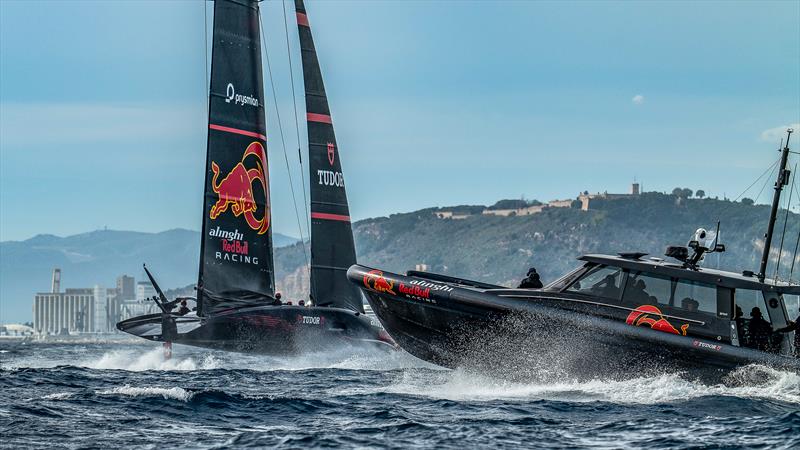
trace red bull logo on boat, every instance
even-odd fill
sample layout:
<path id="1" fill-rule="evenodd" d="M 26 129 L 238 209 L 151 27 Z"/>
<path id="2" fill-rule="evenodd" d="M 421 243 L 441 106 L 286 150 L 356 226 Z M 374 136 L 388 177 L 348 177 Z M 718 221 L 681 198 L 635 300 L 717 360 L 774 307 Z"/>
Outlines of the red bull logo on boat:
<path id="1" fill-rule="evenodd" d="M 629 314 L 626 320 L 626 324 L 636 326 L 647 326 L 655 330 L 685 336 L 689 325 L 687 324 L 682 325 L 679 330 L 672 325 L 664 316 L 658 307 L 651 305 L 643 305 L 638 307 Z"/>
<path id="2" fill-rule="evenodd" d="M 269 227 L 269 209 L 266 205 L 262 214 L 258 215 L 258 208 L 253 189 L 253 183 L 257 182 L 261 184 L 264 195 L 264 204 L 269 205 L 268 184 L 265 171 L 266 165 L 266 154 L 262 145 L 258 142 L 253 142 L 246 149 L 241 159 L 225 177 L 217 184 L 220 169 L 217 163 L 212 160 L 211 167 L 213 172 L 212 185 L 213 192 L 217 194 L 218 199 L 211 209 L 210 217 L 213 221 L 221 214 L 227 211 L 229 207 L 235 217 L 244 216 L 248 226 L 259 234 L 265 234 Z M 244 162 L 255 158 L 255 167 L 247 168 Z"/>
<path id="3" fill-rule="evenodd" d="M 387 293 L 393 295 L 397 295 L 394 291 L 394 282 L 385 278 L 382 271 L 378 270 L 372 270 L 363 276 L 363 283 L 367 289 L 380 293 Z"/>

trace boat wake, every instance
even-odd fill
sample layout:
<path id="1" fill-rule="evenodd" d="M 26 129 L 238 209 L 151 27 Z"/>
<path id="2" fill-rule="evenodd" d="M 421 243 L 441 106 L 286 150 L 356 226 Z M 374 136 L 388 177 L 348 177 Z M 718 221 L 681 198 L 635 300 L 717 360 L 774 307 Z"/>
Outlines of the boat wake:
<path id="1" fill-rule="evenodd" d="M 703 397 L 718 396 L 771 400 L 780 402 L 800 404 L 800 375 L 760 366 L 748 366 L 731 373 L 725 383 L 709 385 L 697 380 L 686 379 L 679 373 L 675 373 L 621 380 L 607 379 L 595 379 L 587 381 L 570 380 L 528 383 L 515 382 L 472 373 L 459 369 L 447 372 L 440 372 L 407 370 L 385 391 L 389 393 L 419 396 L 456 401 L 530 400 L 556 400 L 574 402 L 607 402 L 619 404 L 637 404 L 648 405 L 679 402 Z"/>

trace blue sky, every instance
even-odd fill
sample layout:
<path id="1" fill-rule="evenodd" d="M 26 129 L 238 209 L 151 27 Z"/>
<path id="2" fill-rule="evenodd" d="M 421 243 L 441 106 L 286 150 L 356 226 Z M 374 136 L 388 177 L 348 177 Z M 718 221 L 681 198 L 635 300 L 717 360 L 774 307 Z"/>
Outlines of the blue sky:
<path id="1" fill-rule="evenodd" d="M 354 218 L 359 219 L 432 206 L 492 203 L 501 198 L 569 199 L 582 190 L 624 192 L 635 176 L 647 190 L 669 191 L 676 186 L 704 189 L 709 195 L 736 197 L 776 159 L 780 130 L 800 121 L 800 2 L 383 2 L 307 1 L 307 7 L 329 95 Z M 22 240 L 39 233 L 66 235 L 102 228 L 154 231 L 177 227 L 199 229 L 206 128 L 204 7 L 211 21 L 211 4 L 198 1 L 158 2 L 4 1 L 0 1 L 0 240 Z M 300 190 L 282 3 L 270 0 L 261 7 L 278 100 L 267 98 L 274 230 L 299 236 L 274 107 L 280 109 L 294 180 Z M 298 52 L 293 14 L 289 18 L 289 47 Z M 302 115 L 302 83 L 296 78 Z"/>

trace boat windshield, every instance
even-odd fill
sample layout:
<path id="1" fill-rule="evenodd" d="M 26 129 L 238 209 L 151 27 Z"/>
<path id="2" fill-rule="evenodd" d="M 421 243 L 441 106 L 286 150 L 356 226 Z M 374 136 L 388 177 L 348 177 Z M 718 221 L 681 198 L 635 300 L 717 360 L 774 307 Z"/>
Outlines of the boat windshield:
<path id="1" fill-rule="evenodd" d="M 614 299 L 619 299 L 621 292 L 623 271 L 620 267 L 616 267 L 603 265 L 599 265 L 588 271 L 572 283 L 567 289 L 568 292 L 572 292 L 599 297 Z"/>

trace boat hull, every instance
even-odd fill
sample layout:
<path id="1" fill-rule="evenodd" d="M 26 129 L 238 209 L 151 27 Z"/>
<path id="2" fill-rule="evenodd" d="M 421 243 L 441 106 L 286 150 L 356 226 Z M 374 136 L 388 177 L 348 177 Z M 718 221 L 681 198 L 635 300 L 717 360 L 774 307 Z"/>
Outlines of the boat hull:
<path id="1" fill-rule="evenodd" d="M 645 327 L 632 326 L 620 321 L 566 309 L 546 300 L 546 292 L 527 291 L 527 298 L 507 298 L 454 285 L 395 274 L 355 265 L 348 272 L 349 279 L 364 291 L 373 310 L 385 329 L 401 347 L 418 358 L 449 368 L 462 367 L 500 375 L 509 378 L 525 378 L 547 376 L 568 376 L 591 377 L 603 374 L 636 376 L 686 370 L 711 376 L 724 374 L 735 368 L 751 364 L 762 364 L 783 369 L 800 370 L 800 362 L 796 359 L 743 348 L 711 340 L 662 332 Z"/>
<path id="2" fill-rule="evenodd" d="M 173 343 L 226 351 L 270 355 L 293 355 L 348 346 L 365 346 L 393 349 L 394 343 L 376 322 L 365 315 L 348 310 L 337 308 L 277 305 L 240 308 L 227 311 L 209 317 L 199 318 L 193 314 L 185 316 L 154 314 L 132 318 L 116 324 L 119 330 L 153 341 Z"/>

